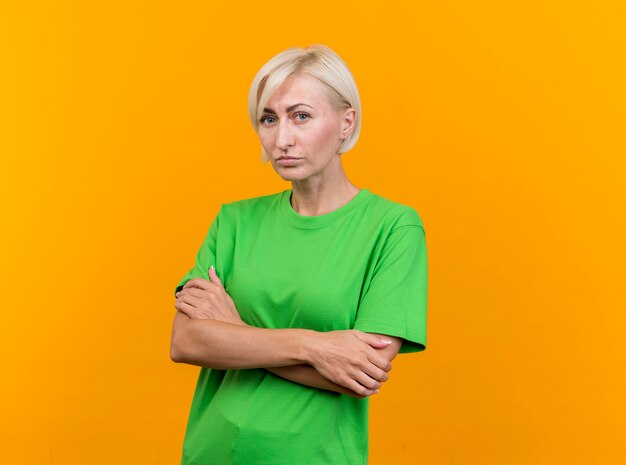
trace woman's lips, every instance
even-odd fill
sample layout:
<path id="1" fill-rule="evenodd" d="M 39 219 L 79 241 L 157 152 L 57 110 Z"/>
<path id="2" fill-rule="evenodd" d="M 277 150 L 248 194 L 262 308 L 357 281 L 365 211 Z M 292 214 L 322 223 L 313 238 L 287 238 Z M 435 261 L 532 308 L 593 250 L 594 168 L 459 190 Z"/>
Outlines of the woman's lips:
<path id="1" fill-rule="evenodd" d="M 287 157 L 285 158 L 281 158 L 277 160 L 277 163 L 281 165 L 282 166 L 293 166 L 297 164 L 301 159 L 299 158 L 295 158 Z"/>

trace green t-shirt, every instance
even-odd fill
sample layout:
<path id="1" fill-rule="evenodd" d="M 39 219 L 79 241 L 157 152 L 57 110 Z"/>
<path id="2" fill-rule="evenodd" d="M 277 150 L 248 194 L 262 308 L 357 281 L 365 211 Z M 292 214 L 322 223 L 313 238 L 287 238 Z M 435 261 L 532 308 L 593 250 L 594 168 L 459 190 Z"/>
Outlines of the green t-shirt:
<path id="1" fill-rule="evenodd" d="M 345 205 L 329 213 L 318 216 L 302 216 L 292 209 L 290 188 L 280 193 L 223 204 L 198 252 L 195 265 L 180 281 L 177 290 L 194 277 L 208 278 L 208 269 L 212 264 L 244 321 L 251 325 L 267 328 L 305 328 L 320 331 L 354 329 L 404 338 L 400 353 L 423 351 L 426 344 L 427 284 L 427 260 L 425 234 L 420 218 L 413 208 L 391 201 L 363 189 Z M 361 465 L 367 463 L 368 428 L 367 424 L 368 398 L 361 399 L 288 381 L 263 369 L 222 370 L 201 368 L 190 412 L 183 448 L 183 465 L 331 465 Z"/>

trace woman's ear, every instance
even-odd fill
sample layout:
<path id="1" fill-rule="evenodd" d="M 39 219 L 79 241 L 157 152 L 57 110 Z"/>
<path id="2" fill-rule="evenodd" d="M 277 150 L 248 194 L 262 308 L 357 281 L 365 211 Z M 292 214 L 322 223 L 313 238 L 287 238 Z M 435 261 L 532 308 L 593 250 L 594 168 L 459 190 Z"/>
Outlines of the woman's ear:
<path id="1" fill-rule="evenodd" d="M 352 106 L 343 112 L 341 119 L 341 138 L 344 139 L 353 131 L 355 127 L 357 114 L 355 109 Z"/>

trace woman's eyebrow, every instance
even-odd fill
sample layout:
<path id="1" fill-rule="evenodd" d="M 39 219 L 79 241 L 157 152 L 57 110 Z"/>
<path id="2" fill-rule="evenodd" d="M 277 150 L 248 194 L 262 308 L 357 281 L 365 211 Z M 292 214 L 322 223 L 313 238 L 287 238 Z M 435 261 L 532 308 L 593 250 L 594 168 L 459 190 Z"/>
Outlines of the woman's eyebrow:
<path id="1" fill-rule="evenodd" d="M 307 106 L 313 109 L 313 107 L 309 105 L 302 103 L 298 103 L 288 107 L 286 110 L 288 112 L 292 111 L 292 110 L 301 105 Z M 265 108 L 264 107 L 263 112 L 272 114 L 276 114 L 275 111 L 269 108 Z"/>

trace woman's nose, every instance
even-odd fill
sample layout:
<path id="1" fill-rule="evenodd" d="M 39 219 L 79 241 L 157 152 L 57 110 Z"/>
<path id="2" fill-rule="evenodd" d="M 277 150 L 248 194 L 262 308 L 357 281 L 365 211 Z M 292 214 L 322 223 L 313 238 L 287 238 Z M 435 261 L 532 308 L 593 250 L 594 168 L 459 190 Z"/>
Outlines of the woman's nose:
<path id="1" fill-rule="evenodd" d="M 278 131 L 277 137 L 276 144 L 279 149 L 285 150 L 294 145 L 294 138 L 293 129 L 291 126 L 289 121 L 284 120 L 279 123 L 277 131 Z"/>

